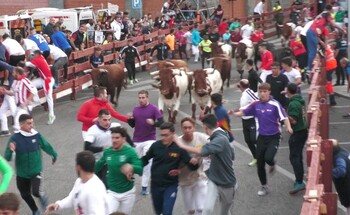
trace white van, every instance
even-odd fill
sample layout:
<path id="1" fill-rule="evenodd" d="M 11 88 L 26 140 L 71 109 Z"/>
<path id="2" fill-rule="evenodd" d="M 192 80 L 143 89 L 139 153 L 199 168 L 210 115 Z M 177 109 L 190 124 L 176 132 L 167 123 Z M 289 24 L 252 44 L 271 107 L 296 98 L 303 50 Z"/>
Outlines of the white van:
<path id="1" fill-rule="evenodd" d="M 28 36 L 30 32 L 30 28 L 34 25 L 30 16 L 26 14 L 24 14 L 22 15 L 6 15 L 0 16 L 0 35 L 7 33 L 8 33 L 13 39 L 15 34 L 20 34 L 24 37 Z"/>

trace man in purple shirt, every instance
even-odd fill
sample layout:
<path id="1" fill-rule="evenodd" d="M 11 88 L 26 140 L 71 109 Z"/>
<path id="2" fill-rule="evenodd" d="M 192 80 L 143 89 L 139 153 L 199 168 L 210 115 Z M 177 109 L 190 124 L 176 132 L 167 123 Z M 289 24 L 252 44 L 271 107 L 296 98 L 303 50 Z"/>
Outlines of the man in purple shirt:
<path id="1" fill-rule="evenodd" d="M 157 107 L 149 102 L 149 93 L 145 90 L 141 90 L 138 94 L 139 105 L 135 106 L 131 114 L 131 118 L 127 121 L 129 125 L 134 128 L 133 140 L 136 147 L 139 157 L 143 157 L 147 152 L 151 146 L 156 140 L 156 127 L 158 127 L 164 122 L 163 117 L 161 113 Z M 142 184 L 142 189 L 141 194 L 146 195 L 149 193 L 147 188 L 149 183 L 150 177 L 150 169 L 152 165 L 152 161 L 150 161 L 147 166 L 144 167 L 143 172 L 141 186 Z"/>
<path id="2" fill-rule="evenodd" d="M 237 116 L 241 117 L 242 115 L 253 116 L 258 119 L 259 127 L 259 133 L 257 141 L 256 155 L 257 159 L 258 176 L 261 183 L 261 187 L 258 192 L 258 196 L 265 196 L 268 192 L 268 188 L 265 167 L 266 162 L 270 167 L 269 173 L 272 174 L 275 172 L 275 156 L 277 152 L 280 140 L 280 121 L 284 121 L 288 132 L 291 134 L 293 133 L 289 120 L 284 110 L 279 102 L 275 100 L 270 96 L 271 90 L 270 84 L 266 83 L 261 83 L 258 88 L 260 99 L 252 103 L 243 110 L 233 113 Z"/>

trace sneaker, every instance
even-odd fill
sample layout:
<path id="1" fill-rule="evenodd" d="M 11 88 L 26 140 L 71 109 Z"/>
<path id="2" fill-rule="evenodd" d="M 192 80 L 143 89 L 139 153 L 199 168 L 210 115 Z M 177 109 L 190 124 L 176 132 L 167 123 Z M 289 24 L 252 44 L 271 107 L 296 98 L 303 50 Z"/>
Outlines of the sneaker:
<path id="1" fill-rule="evenodd" d="M 268 186 L 266 185 L 262 185 L 259 190 L 257 194 L 260 196 L 264 196 L 268 194 Z"/>
<path id="2" fill-rule="evenodd" d="M 269 173 L 272 177 L 276 172 L 276 165 L 272 165 L 274 166 L 270 166 L 269 171 Z"/>
<path id="3" fill-rule="evenodd" d="M 56 118 L 55 115 L 49 115 L 49 119 L 47 123 L 48 124 L 50 125 L 53 124 Z"/>
<path id="4" fill-rule="evenodd" d="M 12 135 L 11 134 L 8 130 L 6 131 L 1 131 L 0 133 L 0 137 L 4 137 Z"/>
<path id="5" fill-rule="evenodd" d="M 134 81 L 133 83 L 133 80 L 129 80 L 128 84 L 131 85 L 133 85 Z"/>
<path id="6" fill-rule="evenodd" d="M 42 196 L 39 198 L 40 202 L 42 211 L 45 211 L 48 206 L 48 200 L 47 196 Z"/>
<path id="7" fill-rule="evenodd" d="M 302 181 L 302 183 L 297 183 L 297 181 L 294 185 L 293 189 L 289 191 L 289 194 L 292 195 L 296 194 L 300 191 L 305 190 L 305 185 Z"/>
<path id="8" fill-rule="evenodd" d="M 138 83 L 139 82 L 138 79 L 134 79 L 134 81 L 133 79 L 134 83 Z"/>
<path id="9" fill-rule="evenodd" d="M 350 118 L 350 113 L 346 113 L 348 114 L 343 115 L 343 118 L 348 119 Z"/>
<path id="10" fill-rule="evenodd" d="M 148 187 L 142 187 L 141 194 L 143 196 L 145 196 L 149 194 L 149 192 L 147 188 Z"/>
<path id="11" fill-rule="evenodd" d="M 248 166 L 255 166 L 257 163 L 257 159 L 253 159 L 249 164 L 248 162 Z"/>

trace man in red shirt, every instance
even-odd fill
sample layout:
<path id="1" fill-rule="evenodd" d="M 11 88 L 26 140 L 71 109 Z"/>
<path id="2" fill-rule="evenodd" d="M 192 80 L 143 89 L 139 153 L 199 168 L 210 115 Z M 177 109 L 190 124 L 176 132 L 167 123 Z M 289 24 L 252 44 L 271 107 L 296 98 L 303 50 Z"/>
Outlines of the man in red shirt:
<path id="1" fill-rule="evenodd" d="M 10 91 L 3 87 L 1 88 L 0 89 L 1 94 L 5 94 L 7 95 L 14 96 L 15 100 L 15 103 L 17 107 L 14 119 L 14 124 L 13 128 L 16 130 L 20 130 L 19 119 L 20 115 L 25 114 L 30 114 L 32 110 L 32 101 L 35 96 L 37 96 L 37 90 L 30 80 L 26 78 L 25 73 L 23 68 L 19 67 L 15 67 L 13 70 L 13 76 L 15 79 L 12 85 Z"/>
<path id="2" fill-rule="evenodd" d="M 97 87 L 94 91 L 94 98 L 91 99 L 83 103 L 79 110 L 77 116 L 77 120 L 81 122 L 82 122 L 82 135 L 85 142 L 85 140 L 86 134 L 88 129 L 97 121 L 98 117 L 98 113 L 101 109 L 105 109 L 109 110 L 112 116 L 113 117 L 121 121 L 126 122 L 128 121 L 128 117 L 125 116 L 120 114 L 114 110 L 108 102 L 108 100 L 107 91 L 105 87 Z"/>
<path id="3" fill-rule="evenodd" d="M 227 28 L 228 30 L 229 26 L 229 25 L 226 18 L 224 18 L 222 22 L 219 24 L 218 29 L 220 35 L 222 36 L 226 31 Z"/>
<path id="4" fill-rule="evenodd" d="M 26 62 L 26 66 L 36 68 L 39 74 L 40 78 L 35 79 L 33 80 L 33 84 L 36 88 L 40 88 L 43 87 L 49 111 L 49 118 L 47 124 L 53 124 L 56 118 L 54 112 L 53 95 L 52 97 L 53 91 L 53 86 L 55 82 L 48 64 L 44 57 L 42 55 L 40 50 L 36 50 L 35 52 L 34 50 L 34 55 L 33 59 L 29 62 Z"/>
<path id="5" fill-rule="evenodd" d="M 231 39 L 232 49 L 232 53 L 235 53 L 235 50 L 239 42 L 243 39 L 240 33 L 240 29 L 239 28 L 235 28 L 235 30 L 233 31 L 231 31 Z"/>
<path id="6" fill-rule="evenodd" d="M 261 60 L 262 62 L 260 66 L 259 71 L 261 72 L 260 77 L 260 79 L 264 82 L 266 82 L 266 77 L 270 74 L 272 74 L 271 65 L 274 61 L 274 58 L 272 54 L 268 49 L 267 51 L 267 44 L 263 43 L 264 44 L 259 45 L 259 51 L 261 56 Z"/>
<path id="7" fill-rule="evenodd" d="M 260 25 L 252 34 L 250 38 L 254 45 L 254 46 L 260 41 L 264 39 L 264 35 L 262 31 L 262 27 Z"/>

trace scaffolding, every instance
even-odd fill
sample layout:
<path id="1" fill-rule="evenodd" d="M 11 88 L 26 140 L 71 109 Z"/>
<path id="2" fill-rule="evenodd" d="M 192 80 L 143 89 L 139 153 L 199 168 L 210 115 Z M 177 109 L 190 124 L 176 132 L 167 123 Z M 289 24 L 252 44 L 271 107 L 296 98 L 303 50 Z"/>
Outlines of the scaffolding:
<path id="1" fill-rule="evenodd" d="M 180 18 L 181 16 L 181 21 L 190 22 L 191 22 L 196 19 L 196 22 L 206 23 L 211 18 L 210 15 L 212 14 L 219 3 L 218 0 L 172 0 L 174 1 L 169 0 L 164 3 L 162 7 L 162 14 L 166 16 L 166 20 L 169 20 L 170 16 L 174 16 L 179 15 Z"/>

